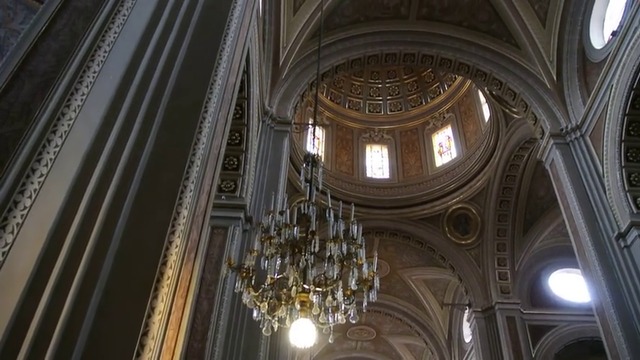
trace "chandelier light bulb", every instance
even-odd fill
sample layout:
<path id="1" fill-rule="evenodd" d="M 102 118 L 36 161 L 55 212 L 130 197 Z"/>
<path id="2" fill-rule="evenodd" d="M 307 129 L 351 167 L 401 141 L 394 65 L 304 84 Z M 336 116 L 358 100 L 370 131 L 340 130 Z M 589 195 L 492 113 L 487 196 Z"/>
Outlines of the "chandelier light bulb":
<path id="1" fill-rule="evenodd" d="M 359 321 L 359 317 L 356 310 L 354 309 L 350 312 L 349 320 L 353 325 Z"/>
<path id="2" fill-rule="evenodd" d="M 309 348 L 315 344 L 317 336 L 317 332 L 316 327 L 312 321 L 308 318 L 302 317 L 292 323 L 289 332 L 289 338 L 290 342 L 294 347 L 298 348 L 305 349 Z"/>

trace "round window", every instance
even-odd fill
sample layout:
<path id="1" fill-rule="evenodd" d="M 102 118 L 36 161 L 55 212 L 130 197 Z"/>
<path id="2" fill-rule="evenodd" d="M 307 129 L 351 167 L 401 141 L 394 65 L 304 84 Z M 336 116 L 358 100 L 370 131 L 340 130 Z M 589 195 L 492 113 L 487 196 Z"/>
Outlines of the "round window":
<path id="1" fill-rule="evenodd" d="M 595 0 L 590 20 L 589 32 L 592 45 L 596 49 L 601 49 L 612 39 L 619 27 L 624 14 L 625 8 L 628 0 Z"/>
<path id="2" fill-rule="evenodd" d="M 587 285 L 581 272 L 579 269 L 571 268 L 563 268 L 555 271 L 548 276 L 548 283 L 551 290 L 555 295 L 564 300 L 575 303 L 587 303 L 591 300 Z"/>

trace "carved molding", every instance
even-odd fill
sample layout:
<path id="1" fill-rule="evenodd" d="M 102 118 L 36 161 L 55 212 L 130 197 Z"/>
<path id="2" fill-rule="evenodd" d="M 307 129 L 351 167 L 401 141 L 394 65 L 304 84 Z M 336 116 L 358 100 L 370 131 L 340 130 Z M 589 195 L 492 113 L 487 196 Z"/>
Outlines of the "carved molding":
<path id="1" fill-rule="evenodd" d="M 385 129 L 373 128 L 374 129 L 369 129 L 362 134 L 361 140 L 366 143 L 381 143 L 394 141 L 392 137 L 388 135 Z"/>
<path id="2" fill-rule="evenodd" d="M 121 1 L 84 66 L 56 117 L 49 132 L 19 185 L 10 202 L 0 218 L 0 270 L 8 256 L 12 246 L 46 179 L 70 131 L 111 51 L 137 0 L 124 0 Z"/>
<path id="3" fill-rule="evenodd" d="M 448 123 L 455 121 L 455 115 L 450 112 L 444 111 L 433 115 L 429 117 L 425 130 L 427 132 L 432 132 L 437 130 L 441 128 Z"/>
<path id="4" fill-rule="evenodd" d="M 461 285 L 464 295 L 468 296 L 469 292 L 459 272 L 449 259 L 434 247 L 419 239 L 409 234 L 396 231 L 378 230 L 371 230 L 363 233 L 364 238 L 383 239 L 390 240 L 394 242 L 400 242 L 421 250 L 423 250 L 447 270 L 451 272 L 453 276 Z"/>
<path id="5" fill-rule="evenodd" d="M 221 175 L 218 181 L 217 194 L 217 201 L 227 202 L 232 203 L 236 202 L 244 203 L 243 199 L 245 195 L 247 187 L 245 183 L 247 168 L 247 154 L 251 137 L 249 123 L 249 117 L 251 100 L 250 96 L 251 92 L 248 79 L 249 73 L 249 64 L 247 63 L 244 68 L 234 107 L 231 123 L 231 127 L 224 152 Z"/>
<path id="6" fill-rule="evenodd" d="M 587 339 L 601 339 L 601 333 L 596 323 L 585 323 L 583 324 L 572 324 L 556 327 L 541 338 L 537 346 L 534 350 L 534 356 L 538 359 L 550 359 L 565 346 L 575 341 Z"/>
<path id="7" fill-rule="evenodd" d="M 353 55 L 347 59 L 339 58 L 341 62 L 346 64 L 355 61 L 363 61 L 368 62 L 368 58 L 385 59 L 385 64 L 390 65 L 421 67 L 426 67 L 437 73 L 446 73 L 470 79 L 478 88 L 484 88 L 527 120 L 534 129 L 538 137 L 542 139 L 543 133 L 539 117 L 533 112 L 530 103 L 523 96 L 520 91 L 511 86 L 501 75 L 479 67 L 475 64 L 451 56 L 420 51 L 406 50 L 388 51 L 373 51 L 369 50 L 363 54 Z M 287 100 L 281 102 L 280 109 L 292 114 L 295 107 L 305 96 L 312 73 L 293 73 L 277 92 L 275 101 L 279 101 L 281 96 L 288 96 Z M 321 79 L 325 82 L 332 81 L 336 75 L 342 72 L 324 72 Z M 332 61 L 330 56 L 326 59 L 322 59 L 323 63 Z M 305 62 L 315 61 L 315 58 L 305 58 Z M 416 47 L 408 44 L 408 48 Z M 303 69 L 305 64 L 300 64 Z M 294 94 L 288 94 L 291 90 Z"/>
<path id="8" fill-rule="evenodd" d="M 495 202 L 495 219 L 493 228 L 494 232 L 494 239 L 492 249 L 494 255 L 495 281 L 498 296 L 502 298 L 510 298 L 513 293 L 512 273 L 515 269 L 513 251 L 513 239 L 515 232 L 516 203 L 522 176 L 525 170 L 524 164 L 529 157 L 532 151 L 538 142 L 538 139 L 529 139 L 522 144 L 511 156 L 503 171 L 498 196 Z"/>
<path id="9" fill-rule="evenodd" d="M 621 134 L 622 152 L 620 156 L 622 177 L 625 185 L 625 189 L 628 195 L 628 200 L 632 209 L 637 214 L 640 210 L 640 75 L 634 87 L 630 94 L 624 117 L 623 133 Z"/>
<path id="10" fill-rule="evenodd" d="M 445 214 L 443 223 L 444 233 L 445 236 L 456 243 L 462 245 L 468 245 L 477 240 L 481 230 L 482 225 L 482 221 L 475 207 L 467 203 L 461 203 L 455 205 L 448 210 Z"/>
<path id="11" fill-rule="evenodd" d="M 217 62 L 215 66 L 207 92 L 206 97 L 187 168 L 182 182 L 183 186 L 180 191 L 158 271 L 142 329 L 135 357 L 139 359 L 149 359 L 156 358 L 161 350 L 169 316 L 169 312 L 178 281 L 180 265 L 186 246 L 187 233 L 194 202 L 194 196 L 198 181 L 204 169 L 203 165 L 206 158 L 205 150 L 212 134 L 212 123 L 218 119 L 218 113 L 222 96 L 221 90 L 227 77 L 233 50 L 236 45 L 244 7 L 246 0 L 235 0 L 231 8 Z"/>

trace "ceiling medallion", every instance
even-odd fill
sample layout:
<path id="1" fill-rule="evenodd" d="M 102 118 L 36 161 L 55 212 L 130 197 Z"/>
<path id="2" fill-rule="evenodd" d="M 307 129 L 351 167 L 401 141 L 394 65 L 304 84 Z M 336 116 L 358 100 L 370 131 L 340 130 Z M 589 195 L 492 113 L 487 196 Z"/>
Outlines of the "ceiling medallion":
<path id="1" fill-rule="evenodd" d="M 374 340 L 377 334 L 373 328 L 363 325 L 355 326 L 348 329 L 347 334 L 348 339 L 355 341 L 369 341 Z"/>
<path id="2" fill-rule="evenodd" d="M 377 264 L 377 273 L 379 277 L 379 278 L 383 278 L 389 274 L 390 272 L 390 267 L 389 263 L 382 259 L 378 259 Z"/>
<path id="3" fill-rule="evenodd" d="M 459 244 L 467 245 L 475 241 L 479 236 L 481 228 L 481 220 L 476 209 L 472 206 L 468 204 L 459 204 L 450 208 L 446 213 L 444 217 L 444 223 L 445 235 L 451 240 Z"/>

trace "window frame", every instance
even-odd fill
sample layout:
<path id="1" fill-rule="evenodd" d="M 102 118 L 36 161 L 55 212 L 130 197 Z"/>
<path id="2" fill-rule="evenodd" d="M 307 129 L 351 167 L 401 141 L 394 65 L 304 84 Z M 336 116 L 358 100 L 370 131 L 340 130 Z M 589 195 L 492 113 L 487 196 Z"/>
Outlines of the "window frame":
<path id="1" fill-rule="evenodd" d="M 427 145 L 428 153 L 427 155 L 430 173 L 436 173 L 444 170 L 455 164 L 463 158 L 464 156 L 462 145 L 463 138 L 460 136 L 459 129 L 460 125 L 456 117 L 452 114 L 447 114 L 447 120 L 440 127 L 434 130 L 429 128 L 425 133 L 425 140 Z M 450 125 L 453 137 L 456 154 L 454 158 L 440 166 L 436 166 L 435 151 L 432 135 Z"/>
<path id="2" fill-rule="evenodd" d="M 603 31 L 604 19 L 611 0 L 593 0 L 586 14 L 583 25 L 583 45 L 588 59 L 593 62 L 597 63 L 607 58 L 614 46 L 620 36 L 616 36 L 607 41 L 604 37 Z M 633 3 L 633 0 L 626 0 L 622 16 L 617 28 L 618 31 L 622 28 L 628 17 L 630 8 Z M 599 48 L 594 42 L 594 36 L 602 36 L 603 46 Z"/>
<path id="3" fill-rule="evenodd" d="M 385 180 L 390 179 L 391 175 L 391 161 L 390 156 L 389 145 L 385 143 L 379 142 L 366 142 L 365 145 L 365 175 L 368 179 L 377 180 Z M 379 146 L 386 149 L 386 153 L 387 163 L 386 169 L 387 177 L 380 177 L 370 176 L 368 172 L 370 165 L 368 162 L 369 158 L 368 149 L 373 146 Z"/>
<path id="4" fill-rule="evenodd" d="M 379 140 L 372 140 L 366 139 L 367 134 L 364 130 L 358 136 L 358 160 L 357 158 L 359 180 L 372 183 L 397 183 L 398 179 L 398 163 L 396 147 L 394 136 L 385 136 Z M 367 168 L 366 158 L 366 144 L 379 144 L 386 145 L 388 149 L 389 165 L 389 178 L 376 178 L 368 177 L 366 172 Z"/>

